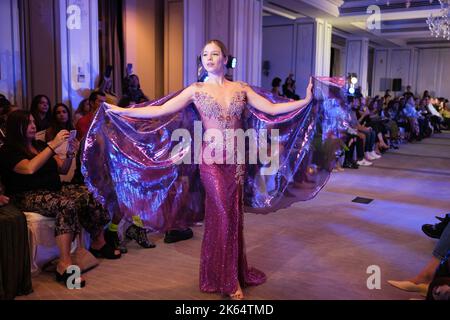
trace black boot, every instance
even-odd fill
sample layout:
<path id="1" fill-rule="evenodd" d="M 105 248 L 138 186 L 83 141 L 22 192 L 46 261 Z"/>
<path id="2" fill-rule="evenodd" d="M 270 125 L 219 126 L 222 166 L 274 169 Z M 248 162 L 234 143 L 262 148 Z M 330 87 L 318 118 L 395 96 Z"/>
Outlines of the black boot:
<path id="1" fill-rule="evenodd" d="M 123 245 L 121 243 L 118 234 L 118 232 L 115 232 L 108 229 L 106 229 L 104 233 L 104 237 L 106 242 L 107 243 L 112 247 L 117 249 L 120 250 L 121 253 L 124 254 L 128 252 L 127 248 Z"/>
<path id="2" fill-rule="evenodd" d="M 450 221 L 450 214 L 446 214 L 445 218 L 435 217 L 442 222 L 433 225 L 431 224 L 424 224 L 422 227 L 422 231 L 428 236 L 432 238 L 439 239 L 441 238 L 442 233 L 447 226 Z"/>
<path id="3" fill-rule="evenodd" d="M 141 227 L 140 227 L 133 224 L 126 230 L 126 235 L 127 239 L 131 240 L 135 240 L 141 247 L 146 248 L 154 248 L 157 246 L 147 238 L 147 230 Z"/>

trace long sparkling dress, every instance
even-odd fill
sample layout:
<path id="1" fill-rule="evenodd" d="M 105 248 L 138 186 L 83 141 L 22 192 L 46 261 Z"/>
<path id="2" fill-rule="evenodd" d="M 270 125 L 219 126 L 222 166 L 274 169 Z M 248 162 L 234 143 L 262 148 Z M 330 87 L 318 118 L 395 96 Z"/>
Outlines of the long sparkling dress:
<path id="1" fill-rule="evenodd" d="M 245 91 L 236 91 L 228 105 L 224 106 L 198 86 L 194 98 L 194 103 L 175 114 L 159 119 L 138 119 L 106 113 L 108 106 L 104 105 L 99 109 L 89 130 L 83 148 L 81 169 L 87 186 L 97 200 L 112 213 L 119 209 L 127 220 L 138 214 L 148 229 L 161 232 L 191 226 L 196 222 L 204 220 L 204 237 L 201 250 L 200 273 L 200 289 L 206 292 L 235 293 L 238 280 L 242 287 L 263 283 L 266 278 L 262 272 L 247 266 L 243 233 L 243 199 L 248 213 L 266 214 L 291 205 L 283 195 L 289 184 L 295 183 L 295 202 L 311 199 L 324 187 L 334 166 L 336 134 L 347 126 L 341 121 L 348 112 L 345 108 L 344 78 L 314 78 L 314 100 L 303 109 L 277 116 L 267 115 L 247 104 Z M 278 170 L 270 175 L 264 175 L 265 164 L 253 164 L 209 164 L 195 161 L 197 146 L 186 149 L 175 149 L 179 141 L 173 141 L 174 133 L 182 127 L 195 136 L 195 128 L 200 122 L 204 129 L 254 129 L 259 133 L 269 129 L 279 129 L 278 140 L 280 144 Z M 257 94 L 274 103 L 287 101 L 261 88 L 251 87 Z M 214 156 L 216 140 L 200 144 L 204 159 Z M 156 100 L 141 104 L 134 107 L 159 106 L 178 95 L 181 91 Z M 179 160 L 187 158 L 194 161 L 179 164 Z M 259 145 L 261 138 L 250 138 L 255 142 Z"/>
<path id="2" fill-rule="evenodd" d="M 257 269 L 248 267 L 246 257 L 243 233 L 243 192 L 245 173 L 245 165 L 241 164 L 219 164 L 209 164 L 205 161 L 199 165 L 201 179 L 205 192 L 205 204 L 204 233 L 201 252 L 200 269 L 200 289 L 205 292 L 218 292 L 224 294 L 236 293 L 238 280 L 242 286 L 262 284 L 266 279 L 265 274 Z M 223 107 L 211 96 L 205 92 L 196 92 L 194 102 L 202 119 L 204 129 L 218 129 L 222 131 L 228 130 L 243 129 L 242 122 L 242 114 L 246 106 L 246 93 L 242 91 L 234 94 L 231 104 L 227 107 Z M 207 158 L 215 153 L 213 143 L 205 142 L 203 146 L 203 157 Z M 225 152 L 221 155 L 226 158 Z"/>

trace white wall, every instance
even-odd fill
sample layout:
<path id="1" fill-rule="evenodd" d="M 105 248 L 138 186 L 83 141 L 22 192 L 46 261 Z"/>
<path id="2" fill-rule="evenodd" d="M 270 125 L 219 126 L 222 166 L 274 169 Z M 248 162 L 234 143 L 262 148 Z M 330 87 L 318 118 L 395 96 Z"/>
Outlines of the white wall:
<path id="1" fill-rule="evenodd" d="M 401 92 L 405 91 L 407 85 L 411 85 L 414 92 L 416 91 L 416 82 L 414 81 L 412 65 L 416 63 L 414 60 L 414 49 L 410 48 L 400 48 L 396 49 L 376 49 L 374 59 L 374 70 L 373 95 L 382 95 L 386 89 L 392 89 L 392 79 L 402 79 L 402 85 Z"/>
<path id="2" fill-rule="evenodd" d="M 441 48 L 437 49 L 419 49 L 417 63 L 417 93 L 421 95 L 424 90 L 429 90 L 431 95 L 438 97 L 443 97 L 450 98 L 450 48 Z"/>
<path id="3" fill-rule="evenodd" d="M 271 82 L 274 77 L 280 77 L 283 81 L 287 77 L 289 73 L 293 73 L 296 80 L 296 93 L 303 97 L 309 80 L 310 75 L 329 76 L 331 48 L 331 32 L 332 28 L 330 24 L 323 20 L 303 19 L 292 20 L 276 17 L 265 17 L 263 31 L 263 61 L 269 61 L 271 65 L 269 76 L 262 74 L 262 86 L 268 89 L 271 89 Z"/>
<path id="4" fill-rule="evenodd" d="M 368 68 L 368 48 L 369 43 L 368 39 L 348 39 L 346 45 L 346 68 L 345 77 L 350 73 L 356 73 L 358 80 L 357 86 L 360 86 L 363 94 L 367 96 L 368 84 L 367 78 Z"/>
<path id="5" fill-rule="evenodd" d="M 234 73 L 234 79 L 250 83 L 250 84 L 260 86 L 261 82 L 262 52 L 262 1 L 258 0 L 233 0 L 231 8 L 231 14 L 233 38 L 230 44 L 231 53 L 238 59 L 238 63 Z"/>
<path id="6" fill-rule="evenodd" d="M 21 63 L 20 48 L 19 25 L 18 5 L 16 0 L 2 0 L 0 3 L 0 84 L 0 93 L 5 95 L 11 102 L 19 106 L 23 106 L 22 95 L 22 86 Z"/>
<path id="7" fill-rule="evenodd" d="M 450 83 L 449 79 L 450 71 L 450 48 L 412 48 L 406 47 L 395 49 L 376 49 L 374 63 L 374 94 L 382 94 L 386 88 L 392 89 L 392 79 L 397 78 L 402 78 L 402 91 L 404 91 L 407 85 L 411 85 L 413 93 L 421 96 L 424 90 L 429 90 L 432 95 L 439 96 L 450 97 Z"/>
<path id="8" fill-rule="evenodd" d="M 330 23 L 321 19 L 316 19 L 316 52 L 315 75 L 320 76 L 329 76 L 330 74 L 331 45 L 332 27 Z"/>
<path id="9" fill-rule="evenodd" d="M 294 50 L 294 24 L 289 25 L 285 25 L 265 26 L 263 29 L 263 54 L 262 61 L 270 61 L 270 68 L 268 76 L 262 74 L 262 87 L 269 89 L 271 88 L 272 79 L 279 76 L 283 81 L 287 77 L 289 73 L 294 73 L 294 58 L 293 54 Z"/>
<path id="10" fill-rule="evenodd" d="M 256 85 L 260 85 L 262 38 L 262 0 L 185 0 L 184 7 L 184 85 L 188 85 L 197 80 L 197 57 L 207 40 L 218 39 L 224 42 L 231 54 L 237 58 L 238 64 L 234 72 L 234 79 L 247 82 Z"/>
<path id="11" fill-rule="evenodd" d="M 84 0 L 60 0 L 60 39 L 60 47 L 61 70 L 57 73 L 61 72 L 62 87 L 61 100 L 65 102 L 71 102 L 74 109 L 76 109 L 81 101 L 89 96 L 91 90 L 99 84 L 99 75 L 98 20 L 98 9 L 96 1 Z M 81 9 L 80 20 L 81 24 L 79 28 L 72 29 L 67 27 L 67 18 L 70 18 L 71 13 L 67 14 L 67 9 L 72 4 L 76 5 Z"/>

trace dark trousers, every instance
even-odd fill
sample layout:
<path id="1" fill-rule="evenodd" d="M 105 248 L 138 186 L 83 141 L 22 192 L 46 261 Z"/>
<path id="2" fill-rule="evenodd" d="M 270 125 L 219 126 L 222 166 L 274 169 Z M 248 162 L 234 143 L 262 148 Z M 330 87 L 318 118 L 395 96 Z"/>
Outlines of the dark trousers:
<path id="1" fill-rule="evenodd" d="M 14 206 L 10 204 L 0 208 L 0 300 L 9 299 L 13 299 L 17 296 L 32 293 L 31 270 L 31 266 L 29 248 L 27 223 L 25 215 Z"/>
<path id="2" fill-rule="evenodd" d="M 354 142 L 349 146 L 349 150 L 345 152 L 345 163 L 349 163 L 353 162 L 353 157 L 355 149 L 356 147 L 357 155 L 357 159 L 358 161 L 363 159 L 364 158 L 363 141 L 360 137 L 356 136 L 353 136 L 353 139 L 356 139 L 356 142 Z"/>

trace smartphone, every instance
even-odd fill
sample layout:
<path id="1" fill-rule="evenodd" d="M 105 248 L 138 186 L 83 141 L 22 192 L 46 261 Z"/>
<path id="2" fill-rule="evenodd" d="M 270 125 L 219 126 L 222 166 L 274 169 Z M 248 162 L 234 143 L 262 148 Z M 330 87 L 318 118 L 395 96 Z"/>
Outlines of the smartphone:
<path id="1" fill-rule="evenodd" d="M 113 67 L 110 65 L 109 64 L 106 68 L 105 75 L 106 78 L 110 78 L 112 73 Z"/>
<path id="2" fill-rule="evenodd" d="M 77 135 L 77 130 L 71 130 L 70 133 L 69 139 L 70 141 L 75 139 Z"/>

